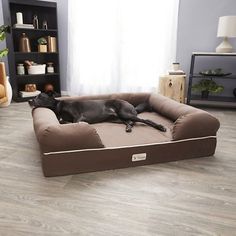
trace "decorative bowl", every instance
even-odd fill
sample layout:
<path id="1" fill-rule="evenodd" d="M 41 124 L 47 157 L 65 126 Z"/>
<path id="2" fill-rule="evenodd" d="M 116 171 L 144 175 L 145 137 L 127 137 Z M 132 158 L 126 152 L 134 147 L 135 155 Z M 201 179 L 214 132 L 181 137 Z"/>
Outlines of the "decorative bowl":
<path id="1" fill-rule="evenodd" d="M 46 64 L 43 64 L 39 65 L 32 65 L 28 67 L 28 73 L 29 75 L 36 74 L 45 74 Z"/>

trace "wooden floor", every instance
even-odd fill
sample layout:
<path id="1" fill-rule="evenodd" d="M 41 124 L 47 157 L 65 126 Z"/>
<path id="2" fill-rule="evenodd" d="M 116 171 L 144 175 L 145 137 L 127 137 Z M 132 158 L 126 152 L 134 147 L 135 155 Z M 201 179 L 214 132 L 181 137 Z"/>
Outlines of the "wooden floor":
<path id="1" fill-rule="evenodd" d="M 30 109 L 26 103 L 19 103 L 0 110 L 0 236 L 41 235 L 45 236 L 50 235 L 58 236 L 63 235 L 90 235 L 101 236 L 120 235 L 124 236 L 155 235 L 178 235 L 182 236 L 197 235 L 216 235 L 231 236 L 236 235 L 236 111 L 218 110 L 208 110 L 221 120 L 221 126 L 218 136 L 218 144 L 215 156 L 191 160 L 133 168 L 76 175 L 72 176 L 49 178 L 43 177 L 38 146 L 33 132 L 31 114 Z"/>

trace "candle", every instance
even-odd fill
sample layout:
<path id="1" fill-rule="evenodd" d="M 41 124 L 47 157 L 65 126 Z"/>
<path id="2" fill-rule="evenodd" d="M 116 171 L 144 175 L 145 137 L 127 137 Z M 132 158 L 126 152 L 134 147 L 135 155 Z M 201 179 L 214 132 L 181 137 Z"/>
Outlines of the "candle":
<path id="1" fill-rule="evenodd" d="M 17 12 L 16 14 L 17 24 L 23 24 L 23 16 L 21 12 Z"/>

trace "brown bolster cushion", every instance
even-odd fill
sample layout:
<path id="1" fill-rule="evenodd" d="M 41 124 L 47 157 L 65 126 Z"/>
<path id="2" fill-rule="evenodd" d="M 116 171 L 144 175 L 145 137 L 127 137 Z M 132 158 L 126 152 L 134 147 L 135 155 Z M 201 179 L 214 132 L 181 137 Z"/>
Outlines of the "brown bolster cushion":
<path id="1" fill-rule="evenodd" d="M 203 111 L 201 112 L 196 112 L 181 116 L 175 121 L 172 132 L 173 138 L 173 140 L 179 140 L 184 139 L 201 137 L 210 136 L 215 136 L 217 131 L 218 130 L 220 125 L 219 121 L 208 113 Z"/>
<path id="2" fill-rule="evenodd" d="M 34 127 L 36 135 L 42 151 L 45 153 L 50 152 L 74 150 L 80 149 L 103 148 L 104 146 L 100 138 L 95 129 L 90 125 L 84 122 L 77 123 L 65 124 L 61 125 L 58 120 L 54 112 L 49 109 L 45 108 L 38 108 L 33 110 L 34 122 Z"/>
<path id="3" fill-rule="evenodd" d="M 218 129 L 219 129 L 220 125 L 219 121 L 214 117 L 207 112 L 187 105 L 186 104 L 182 104 L 161 95 L 155 94 L 151 94 L 149 99 L 149 103 L 156 112 L 172 120 L 174 123 L 172 130 L 172 134 L 173 140 L 178 140 L 191 138 L 195 138 L 209 136 L 215 136 Z"/>

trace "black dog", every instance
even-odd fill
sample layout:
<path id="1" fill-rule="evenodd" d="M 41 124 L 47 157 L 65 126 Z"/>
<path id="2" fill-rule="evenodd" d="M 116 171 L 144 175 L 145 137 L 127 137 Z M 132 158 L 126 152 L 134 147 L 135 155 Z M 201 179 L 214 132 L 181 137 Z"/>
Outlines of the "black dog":
<path id="1" fill-rule="evenodd" d="M 134 122 L 139 122 L 144 123 L 163 132 L 167 131 L 165 127 L 150 120 L 142 119 L 136 116 L 137 114 L 150 109 L 147 103 L 143 103 L 135 107 L 126 101 L 118 99 L 92 100 L 81 101 L 57 100 L 52 92 L 48 93 L 41 93 L 35 98 L 29 101 L 29 105 L 34 108 L 43 107 L 51 109 L 56 115 L 58 119 L 61 123 L 71 122 L 73 123 L 82 121 L 86 122 L 90 124 L 102 122 L 107 121 L 123 123 L 126 125 L 126 132 L 131 132 Z"/>

